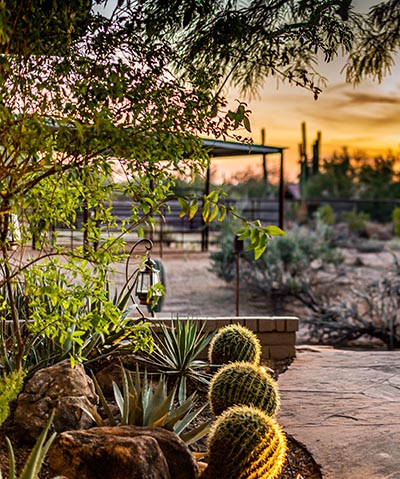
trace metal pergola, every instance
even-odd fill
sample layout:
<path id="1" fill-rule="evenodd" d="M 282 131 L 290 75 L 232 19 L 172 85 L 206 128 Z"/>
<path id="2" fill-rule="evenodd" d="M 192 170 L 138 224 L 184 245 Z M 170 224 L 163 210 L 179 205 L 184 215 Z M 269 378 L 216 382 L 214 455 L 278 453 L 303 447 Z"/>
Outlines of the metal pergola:
<path id="1" fill-rule="evenodd" d="M 204 146 L 209 150 L 210 158 L 219 158 L 239 156 L 259 155 L 263 155 L 263 160 L 265 161 L 267 155 L 274 154 L 280 154 L 279 188 L 279 226 L 282 230 L 284 226 L 284 201 L 285 197 L 284 186 L 284 157 L 283 153 L 286 148 L 255 144 L 249 144 L 231 141 L 227 141 L 210 139 L 203 139 Z M 205 226 L 202 242 L 202 249 L 208 249 L 208 228 Z M 205 194 L 210 194 L 210 168 L 207 169 L 206 176 L 206 183 Z"/>

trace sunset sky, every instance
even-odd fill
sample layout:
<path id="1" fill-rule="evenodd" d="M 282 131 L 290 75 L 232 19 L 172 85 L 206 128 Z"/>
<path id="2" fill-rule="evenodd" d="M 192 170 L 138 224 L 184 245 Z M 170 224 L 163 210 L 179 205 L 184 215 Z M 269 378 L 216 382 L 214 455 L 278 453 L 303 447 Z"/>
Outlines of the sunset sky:
<path id="1" fill-rule="evenodd" d="M 278 87 L 274 79 L 267 80 L 257 99 L 246 99 L 233 89 L 226 93 L 232 107 L 236 106 L 235 99 L 246 101 L 251 112 L 252 139 L 256 144 L 261 143 L 261 129 L 266 128 L 266 145 L 285 147 L 285 177 L 290 181 L 297 181 L 299 170 L 299 160 L 298 145 L 301 141 L 301 123 L 306 122 L 308 149 L 308 157 L 312 155 L 311 146 L 320 130 L 322 136 L 321 147 L 321 158 L 329 159 L 335 151 L 339 152 L 346 146 L 351 154 L 360 150 L 371 156 L 385 154 L 390 150 L 400 153 L 400 54 L 397 64 L 381 84 L 371 81 L 365 81 L 357 87 L 347 84 L 341 70 L 345 61 L 340 59 L 330 64 L 322 64 L 316 69 L 327 79 L 328 85 L 317 100 L 313 99 L 313 94 L 298 87 L 280 83 Z M 251 168 L 260 174 L 262 170 L 262 158 L 253 156 L 248 158 L 241 157 L 229 160 L 213 160 L 212 182 L 220 182 L 238 172 L 242 172 Z M 367 13 L 371 5 L 376 4 L 383 0 L 354 0 L 353 5 L 357 12 Z M 269 170 L 277 172 L 279 165 L 279 157 L 270 155 L 269 160 Z M 111 12 L 116 0 L 110 0 L 105 10 Z"/>
<path id="2" fill-rule="evenodd" d="M 288 148 L 285 152 L 285 175 L 288 180 L 295 181 L 299 172 L 298 163 L 299 158 L 298 145 L 301 141 L 301 123 L 306 122 L 308 146 L 308 156 L 312 154 L 311 146 L 319 130 L 322 136 L 321 147 L 321 158 L 329 158 L 334 151 L 340 152 L 343 146 L 347 146 L 350 152 L 362 150 L 368 155 L 386 154 L 387 150 L 400 151 L 400 58 L 392 71 L 381 84 L 371 81 L 365 81 L 357 87 L 346 84 L 344 74 L 340 73 L 344 61 L 337 61 L 329 65 L 322 65 L 318 70 L 328 79 L 328 86 L 316 101 L 311 93 L 298 87 L 281 84 L 277 88 L 275 80 L 268 80 L 260 93 L 260 98 L 253 100 L 244 99 L 251 111 L 252 137 L 255 143 L 261 143 L 261 129 L 266 128 L 266 144 Z M 242 171 L 255 164 L 255 170 L 261 173 L 261 158 L 253 157 L 246 160 L 213 160 L 214 168 L 214 179 L 218 180 L 237 171 Z M 380 2 L 368 0 L 355 1 L 355 6 L 364 11 L 372 4 Z M 228 96 L 230 100 L 243 99 L 236 91 L 230 91 Z M 279 158 L 270 157 L 270 168 L 276 170 Z"/>

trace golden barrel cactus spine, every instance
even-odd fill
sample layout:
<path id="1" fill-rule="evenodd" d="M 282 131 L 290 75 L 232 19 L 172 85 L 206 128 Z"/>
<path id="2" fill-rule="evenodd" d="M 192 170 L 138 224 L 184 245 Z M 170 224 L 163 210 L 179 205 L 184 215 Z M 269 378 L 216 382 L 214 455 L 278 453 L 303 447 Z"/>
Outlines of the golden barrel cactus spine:
<path id="1" fill-rule="evenodd" d="M 219 330 L 212 340 L 209 347 L 209 362 L 216 365 L 225 364 L 232 362 L 249 362 L 259 365 L 261 357 L 261 345 L 255 333 L 249 329 L 238 324 L 232 324 L 224 327 Z"/>
<path id="2" fill-rule="evenodd" d="M 238 362 L 240 363 L 233 363 L 223 366 L 215 375 L 210 383 L 209 392 L 209 403 L 214 416 L 217 416 L 230 407 L 234 405 L 251 405 L 260 409 L 269 416 L 274 416 L 279 407 L 280 401 L 278 389 L 276 382 L 262 367 L 249 363 Z"/>
<path id="3" fill-rule="evenodd" d="M 207 467 L 201 476 L 201 479 L 275 479 L 279 476 L 286 458 L 287 446 L 286 438 L 281 428 L 275 420 L 257 408 L 250 406 L 233 406 L 225 411 L 216 421 L 209 435 L 209 459 Z"/>

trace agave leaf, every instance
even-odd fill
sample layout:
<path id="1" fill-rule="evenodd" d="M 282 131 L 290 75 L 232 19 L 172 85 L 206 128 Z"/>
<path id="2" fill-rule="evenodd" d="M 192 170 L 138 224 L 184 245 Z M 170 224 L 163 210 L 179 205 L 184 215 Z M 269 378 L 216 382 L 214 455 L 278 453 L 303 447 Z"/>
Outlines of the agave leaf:
<path id="1" fill-rule="evenodd" d="M 53 410 L 45 427 L 41 433 L 39 437 L 26 462 L 19 479 L 35 479 L 37 476 L 45 456 L 51 444 L 54 440 L 56 436 L 56 433 L 53 433 L 46 443 L 45 442 L 48 431 L 52 423 L 54 417 L 55 411 Z"/>
<path id="2" fill-rule="evenodd" d="M 180 438 L 188 445 L 189 445 L 195 442 L 205 436 L 208 432 L 212 423 L 212 419 L 208 421 L 203 423 L 197 427 L 186 433 L 180 434 Z"/>
<path id="3" fill-rule="evenodd" d="M 178 420 L 176 424 L 173 429 L 176 434 L 181 435 L 181 434 L 185 428 L 186 429 L 190 424 L 190 423 L 209 405 L 205 404 L 204 405 L 191 412 L 189 415 L 186 410 L 185 414 L 180 413 L 182 412 L 177 411 L 178 415 L 177 413 Z M 193 395 L 189 398 L 193 402 L 192 396 L 195 396 Z"/>
<path id="4" fill-rule="evenodd" d="M 117 424 L 108 403 L 100 386 L 94 374 L 92 372 L 91 376 L 95 386 L 96 391 L 99 397 L 101 403 L 109 421 L 110 426 L 116 426 Z M 96 424 L 97 422 L 95 418 Z"/>
<path id="5" fill-rule="evenodd" d="M 179 383 L 178 398 L 179 403 L 181 404 L 185 401 L 186 397 L 186 385 L 187 381 L 185 376 L 182 376 L 180 379 Z"/>
<path id="6" fill-rule="evenodd" d="M 159 398 L 158 402 L 154 401 L 149 407 L 149 413 L 147 417 L 146 425 L 153 425 L 157 422 L 158 423 L 160 418 L 167 418 L 171 409 L 172 405 L 175 395 L 175 390 L 173 390 L 165 397 L 166 391 L 166 387 L 161 387 L 164 394 L 163 398 Z"/>
<path id="7" fill-rule="evenodd" d="M 195 401 L 196 394 L 194 393 L 182 403 L 180 405 L 178 408 L 172 410 L 164 426 L 166 428 L 171 430 L 175 430 L 175 424 L 183 418 L 190 410 L 193 406 Z"/>
<path id="8" fill-rule="evenodd" d="M 94 406 L 90 405 L 89 404 L 87 408 L 83 407 L 81 407 L 82 411 L 83 411 L 95 422 L 97 426 L 103 426 L 103 421 L 101 417 Z"/>
<path id="9" fill-rule="evenodd" d="M 152 426 L 157 427 L 164 427 L 164 423 L 165 421 L 168 416 L 168 412 L 163 416 L 161 417 L 157 420 L 151 424 Z"/>
<path id="10" fill-rule="evenodd" d="M 15 463 L 15 457 L 13 448 L 11 442 L 8 437 L 5 438 L 7 445 L 9 461 L 9 479 L 15 479 L 16 474 Z"/>
<path id="11" fill-rule="evenodd" d="M 123 396 L 122 401 L 123 399 L 123 408 L 121 412 L 122 413 L 122 417 L 121 418 L 122 424 L 129 424 L 129 417 L 130 411 L 129 404 L 129 400 L 128 400 L 130 392 L 129 384 L 128 375 L 124 367 L 121 368 L 122 374 L 122 378 Z"/>
<path id="12" fill-rule="evenodd" d="M 148 384 L 147 371 L 144 372 L 143 385 L 141 383 L 140 374 L 139 369 L 137 364 L 136 367 L 136 372 L 134 378 L 134 382 L 132 378 L 133 373 L 127 374 L 128 385 L 129 393 L 128 397 L 129 419 L 129 424 L 134 425 L 143 426 L 144 424 L 145 409 L 144 404 L 144 399 L 143 395 L 144 389 L 146 389 Z"/>
<path id="13" fill-rule="evenodd" d="M 124 400 L 123 395 L 118 385 L 114 382 L 113 381 L 113 386 L 114 396 L 121 415 L 121 417 L 123 417 L 124 405 Z"/>

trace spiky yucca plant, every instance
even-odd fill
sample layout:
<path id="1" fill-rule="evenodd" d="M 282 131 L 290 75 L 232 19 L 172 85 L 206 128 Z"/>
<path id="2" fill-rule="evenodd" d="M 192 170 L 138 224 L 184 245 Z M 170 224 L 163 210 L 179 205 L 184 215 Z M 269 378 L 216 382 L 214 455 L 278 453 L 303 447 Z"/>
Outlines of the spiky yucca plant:
<path id="1" fill-rule="evenodd" d="M 146 356 L 146 361 L 154 367 L 156 367 L 158 371 L 174 381 L 178 388 L 178 395 L 180 403 L 185 400 L 187 392 L 187 382 L 192 381 L 198 389 L 202 387 L 207 390 L 211 376 L 206 371 L 208 366 L 207 362 L 199 359 L 200 353 L 207 348 L 213 336 L 213 333 L 205 330 L 206 323 L 198 320 L 188 318 L 183 320 L 178 318 L 171 321 L 170 327 L 161 322 L 160 326 L 160 334 L 154 334 L 154 350 Z"/>
<path id="2" fill-rule="evenodd" d="M 217 416 L 230 407 L 234 405 L 252 405 L 264 411 L 267 415 L 272 416 L 277 412 L 280 403 L 278 390 L 276 382 L 266 371 L 263 367 L 257 366 L 251 363 L 237 362 L 226 365 L 219 370 L 213 378 L 210 384 L 209 393 L 209 402 L 214 416 Z"/>
<path id="3" fill-rule="evenodd" d="M 286 457 L 287 445 L 286 438 L 281 428 L 275 420 L 257 408 L 250 406 L 233 406 L 225 411 L 217 420 L 211 430 L 209 437 L 209 445 L 208 449 L 209 459 L 207 467 L 201 476 L 201 479 L 276 479 L 282 470 Z"/>
<path id="4" fill-rule="evenodd" d="M 219 329 L 217 333 L 213 338 L 209 347 L 209 359 L 210 363 L 215 365 L 241 361 L 253 363 L 257 365 L 260 363 L 261 355 L 261 347 L 260 342 L 255 334 L 249 329 L 238 324 L 231 324 Z"/>

